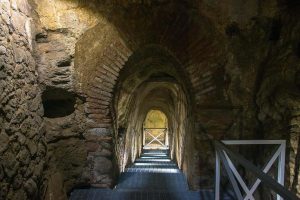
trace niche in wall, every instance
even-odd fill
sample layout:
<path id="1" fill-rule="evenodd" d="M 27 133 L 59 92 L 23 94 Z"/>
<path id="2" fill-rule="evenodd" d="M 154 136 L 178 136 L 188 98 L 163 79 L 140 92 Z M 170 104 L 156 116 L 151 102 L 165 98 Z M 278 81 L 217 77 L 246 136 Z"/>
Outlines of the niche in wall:
<path id="1" fill-rule="evenodd" d="M 50 118 L 54 118 L 63 117 L 72 114 L 75 110 L 75 108 L 76 98 L 74 94 L 63 89 L 47 87 L 45 91 L 43 92 L 42 96 L 42 100 L 44 108 L 44 117 Z"/>

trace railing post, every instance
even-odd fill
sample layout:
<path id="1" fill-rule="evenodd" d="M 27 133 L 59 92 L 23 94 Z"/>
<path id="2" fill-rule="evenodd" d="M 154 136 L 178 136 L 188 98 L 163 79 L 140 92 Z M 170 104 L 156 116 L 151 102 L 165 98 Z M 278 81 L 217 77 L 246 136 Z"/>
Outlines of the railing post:
<path id="1" fill-rule="evenodd" d="M 220 163 L 220 158 L 216 150 L 216 163 L 214 164 L 216 164 L 215 168 L 216 166 L 215 171 L 215 200 L 220 200 L 220 166 L 221 168 Z"/>
<path id="2" fill-rule="evenodd" d="M 280 155 L 278 159 L 279 159 L 278 164 L 278 175 L 277 179 L 278 183 L 279 183 L 283 186 L 284 186 L 284 182 L 285 166 L 285 157 L 286 145 L 286 141 L 282 141 L 281 148 L 282 146 L 282 149 Z M 283 200 L 283 198 L 279 195 L 277 193 L 277 200 Z"/>

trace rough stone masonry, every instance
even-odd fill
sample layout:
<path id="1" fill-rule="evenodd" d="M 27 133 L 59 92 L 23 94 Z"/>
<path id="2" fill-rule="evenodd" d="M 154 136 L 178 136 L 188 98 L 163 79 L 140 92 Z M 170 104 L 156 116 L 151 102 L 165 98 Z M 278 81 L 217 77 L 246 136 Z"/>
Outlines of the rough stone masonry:
<path id="1" fill-rule="evenodd" d="M 211 140 L 232 139 L 287 139 L 286 181 L 285 185 L 300 197 L 300 120 L 300 61 L 300 6 L 298 0 L 271 0 L 265 1 L 247 0 L 146 0 L 113 0 L 109 1 L 91 0 L 0 0 L 0 200 L 49 199 L 67 199 L 73 188 L 84 187 L 113 188 L 119 174 L 126 166 L 130 165 L 141 152 L 143 123 L 149 109 L 158 109 L 167 115 L 170 134 L 169 140 L 171 156 L 186 175 L 191 189 L 214 188 L 214 151 Z M 266 149 L 239 149 L 246 157 L 256 163 L 263 165 L 270 152 Z M 274 194 L 263 188 L 256 194 L 257 199 L 271 199 Z M 250 181 L 253 176 L 245 174 L 245 178 Z"/>

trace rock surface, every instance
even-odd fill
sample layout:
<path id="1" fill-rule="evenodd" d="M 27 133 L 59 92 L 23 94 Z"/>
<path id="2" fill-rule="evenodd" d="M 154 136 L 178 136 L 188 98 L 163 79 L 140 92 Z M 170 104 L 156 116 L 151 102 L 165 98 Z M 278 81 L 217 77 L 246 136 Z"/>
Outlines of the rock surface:
<path id="1" fill-rule="evenodd" d="M 191 187 L 195 189 L 213 188 L 214 160 L 213 139 L 287 139 L 287 172 L 286 185 L 300 196 L 300 149 L 299 126 L 300 100 L 299 96 L 300 82 L 300 28 L 299 17 L 300 5 L 297 1 L 281 0 L 255 1 L 231 0 L 216 1 L 212 0 L 125 1 L 38 0 L 0 0 L 0 199 L 35 199 L 39 198 L 54 199 L 65 199 L 72 188 L 82 186 L 113 187 L 117 174 L 135 159 L 141 151 L 143 120 L 150 109 L 159 109 L 165 113 L 169 122 L 169 143 L 172 157 L 187 176 Z M 246 157 L 261 164 L 268 155 L 267 151 L 257 156 L 259 149 L 241 150 Z M 260 199 L 268 199 L 262 190 Z"/>
<path id="2" fill-rule="evenodd" d="M 45 185 L 43 184 L 44 177 L 43 173 L 45 166 L 47 147 L 45 141 L 45 132 L 43 126 L 43 108 L 41 102 L 41 91 L 37 81 L 36 64 L 34 58 L 34 53 L 32 47 L 32 39 L 35 33 L 31 28 L 31 7 L 26 0 L 10 1 L 4 0 L 0 2 L 0 147 L 0 199 L 14 200 L 19 199 L 36 199 L 43 195 Z"/>

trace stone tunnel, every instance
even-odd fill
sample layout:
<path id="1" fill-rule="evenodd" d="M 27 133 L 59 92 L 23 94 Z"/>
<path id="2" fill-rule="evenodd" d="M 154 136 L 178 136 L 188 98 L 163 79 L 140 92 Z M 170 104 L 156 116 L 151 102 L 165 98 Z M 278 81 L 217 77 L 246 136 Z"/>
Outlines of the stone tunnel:
<path id="1" fill-rule="evenodd" d="M 215 149 L 212 141 L 231 140 L 286 140 L 286 153 L 284 186 L 300 199 L 300 13 L 300 3 L 296 0 L 269 0 L 263 1 L 247 0 L 88 0 L 0 0 L 0 200 L 25 200 L 29 199 L 64 200 L 72 197 L 72 192 L 83 188 L 110 189 L 117 187 L 121 175 L 139 159 L 143 157 L 147 145 L 167 149 L 169 158 L 186 179 L 190 191 L 211 190 L 215 187 Z M 271 153 L 268 149 L 250 147 L 234 149 L 260 167 Z M 269 200 L 276 198 L 264 185 L 255 193 L 255 199 Z M 253 175 L 244 172 L 244 178 L 251 182 Z M 152 132 L 146 136 L 151 129 L 162 129 L 164 133 Z M 276 169 L 272 169 L 271 176 L 275 176 Z M 222 185 L 230 184 L 223 180 Z"/>

